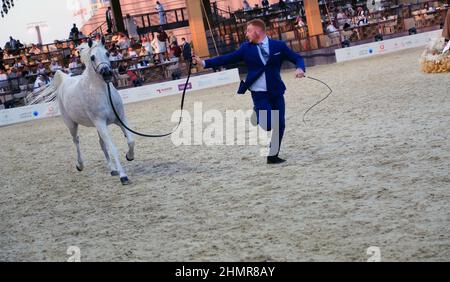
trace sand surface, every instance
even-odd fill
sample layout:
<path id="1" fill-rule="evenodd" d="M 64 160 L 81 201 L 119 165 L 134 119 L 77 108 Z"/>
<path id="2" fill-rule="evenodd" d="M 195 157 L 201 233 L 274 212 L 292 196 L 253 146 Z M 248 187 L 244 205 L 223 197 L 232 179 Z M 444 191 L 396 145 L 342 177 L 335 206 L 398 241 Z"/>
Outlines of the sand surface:
<path id="1" fill-rule="evenodd" d="M 80 128 L 81 147 L 85 157 L 85 170 L 80 173 L 75 170 L 76 151 L 68 131 L 60 117 L 0 128 L 0 261 L 67 261 L 66 249 L 70 246 L 79 246 L 82 261 L 327 261 L 366 261 L 369 257 L 366 253 L 368 246 L 380 247 L 382 261 L 449 261 L 450 254 L 450 74 L 421 74 L 418 60 L 423 48 L 368 59 L 309 68 L 308 74 L 326 81 L 335 93 L 307 116 L 308 125 L 302 123 L 302 114 L 307 108 L 326 94 L 328 89 L 316 82 L 308 80 L 295 80 L 293 70 L 282 73 L 286 85 L 287 127 L 281 155 L 289 160 L 281 166 L 267 166 L 258 146 L 174 146 L 170 138 L 136 140 L 136 158 L 134 162 L 125 162 L 126 141 L 117 127 L 113 126 L 110 130 L 132 184 L 124 188 L 117 178 L 110 176 L 100 149 L 96 131 L 91 128 Z M 171 128 L 170 117 L 179 104 L 179 95 L 126 106 L 127 115 L 133 127 L 144 131 L 163 132 Z M 203 102 L 203 110 L 251 109 L 251 96 L 235 95 L 237 84 L 223 87 L 196 92 L 188 96 L 186 108 L 192 112 L 194 102 Z"/>

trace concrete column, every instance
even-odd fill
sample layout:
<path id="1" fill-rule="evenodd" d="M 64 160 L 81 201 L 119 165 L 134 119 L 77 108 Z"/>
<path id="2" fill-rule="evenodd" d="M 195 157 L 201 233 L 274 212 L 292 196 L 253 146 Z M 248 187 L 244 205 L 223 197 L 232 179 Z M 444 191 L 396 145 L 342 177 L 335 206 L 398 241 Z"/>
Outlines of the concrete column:
<path id="1" fill-rule="evenodd" d="M 308 28 L 308 32 L 309 36 L 311 36 L 323 34 L 323 29 L 321 19 L 320 11 L 319 7 L 318 0 L 304 0 L 306 19 Z"/>
<path id="2" fill-rule="evenodd" d="M 201 57 L 207 57 L 210 55 L 209 53 L 204 22 L 203 19 L 203 12 L 202 14 L 203 9 L 201 5 L 201 0 L 186 0 L 186 5 L 188 13 L 189 21 L 189 25 L 192 36 L 192 38 L 195 54 Z"/>

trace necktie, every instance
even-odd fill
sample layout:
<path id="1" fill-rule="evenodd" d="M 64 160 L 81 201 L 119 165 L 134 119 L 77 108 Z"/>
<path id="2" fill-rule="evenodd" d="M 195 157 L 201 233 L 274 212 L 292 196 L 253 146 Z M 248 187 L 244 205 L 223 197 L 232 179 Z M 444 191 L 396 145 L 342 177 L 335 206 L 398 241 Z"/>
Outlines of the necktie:
<path id="1" fill-rule="evenodd" d="M 265 63 L 267 62 L 269 58 L 269 54 L 267 52 L 263 47 L 263 43 L 259 43 L 258 46 L 265 61 Z"/>

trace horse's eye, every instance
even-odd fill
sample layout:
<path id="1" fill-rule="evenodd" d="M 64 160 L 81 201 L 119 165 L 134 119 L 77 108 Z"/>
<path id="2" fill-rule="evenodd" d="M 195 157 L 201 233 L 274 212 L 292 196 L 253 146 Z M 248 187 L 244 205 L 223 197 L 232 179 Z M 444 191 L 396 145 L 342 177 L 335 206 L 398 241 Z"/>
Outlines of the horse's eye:
<path id="1" fill-rule="evenodd" d="M 110 57 L 110 53 L 108 51 L 106 54 L 107 57 Z"/>
<path id="2" fill-rule="evenodd" d="M 92 55 L 91 58 L 92 61 L 95 61 L 95 55 Z"/>

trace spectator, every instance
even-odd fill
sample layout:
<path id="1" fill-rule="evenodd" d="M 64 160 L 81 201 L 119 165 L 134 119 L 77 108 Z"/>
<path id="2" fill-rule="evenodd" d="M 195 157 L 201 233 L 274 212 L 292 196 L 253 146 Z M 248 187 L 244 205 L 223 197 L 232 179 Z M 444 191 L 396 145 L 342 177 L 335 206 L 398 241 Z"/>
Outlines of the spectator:
<path id="1" fill-rule="evenodd" d="M 47 84 L 47 80 L 43 74 L 39 74 L 37 77 L 37 79 L 35 80 L 33 88 L 34 89 L 33 93 L 34 92 L 38 90 L 42 87 L 46 85 Z"/>
<path id="2" fill-rule="evenodd" d="M 142 46 L 139 52 L 139 57 L 145 57 L 149 55 L 145 47 L 143 46 Z"/>
<path id="3" fill-rule="evenodd" d="M 128 55 L 130 58 L 134 58 L 138 57 L 137 53 L 136 52 L 133 48 L 129 47 L 131 48 L 128 48 Z"/>
<path id="4" fill-rule="evenodd" d="M 135 21 L 134 18 L 131 17 L 130 14 L 127 14 L 125 20 L 125 26 L 128 33 L 128 36 L 131 38 L 139 39 L 139 36 L 137 32 L 137 26 Z"/>
<path id="5" fill-rule="evenodd" d="M 296 20 L 297 22 L 297 26 L 300 28 L 302 28 L 306 26 L 306 25 L 303 20 L 301 16 L 298 16 Z"/>
<path id="6" fill-rule="evenodd" d="M 124 34 L 120 34 L 119 37 L 117 44 L 118 48 L 121 49 L 128 49 L 130 46 L 130 42 L 128 38 Z"/>
<path id="7" fill-rule="evenodd" d="M 37 73 L 40 74 L 45 74 L 47 73 L 47 69 L 45 67 L 42 63 L 39 63 L 37 70 Z"/>
<path id="8" fill-rule="evenodd" d="M 269 4 L 270 5 L 268 0 L 262 0 L 262 5 L 265 9 L 269 8 Z"/>
<path id="9" fill-rule="evenodd" d="M 110 61 L 116 61 L 123 60 L 123 57 L 121 53 L 120 53 L 116 50 L 114 50 L 111 55 L 110 57 Z"/>
<path id="10" fill-rule="evenodd" d="M 179 58 L 175 56 L 173 49 L 172 51 L 171 49 L 169 57 L 169 61 L 173 63 L 168 66 L 167 69 L 171 74 L 172 78 L 172 80 L 180 79 L 181 77 L 181 71 L 179 65 Z"/>
<path id="11" fill-rule="evenodd" d="M 71 61 L 69 65 L 69 69 L 78 68 L 79 66 L 78 62 L 78 58 L 74 57 L 71 60 Z"/>
<path id="12" fill-rule="evenodd" d="M 57 59 L 53 59 L 51 65 L 50 64 L 50 69 L 53 73 L 54 72 L 58 70 L 62 70 L 62 66 L 59 64 Z"/>
<path id="13" fill-rule="evenodd" d="M 119 64 L 118 70 L 119 74 L 123 74 L 127 72 L 128 67 L 126 62 L 123 62 Z"/>
<path id="14" fill-rule="evenodd" d="M 191 61 L 192 57 L 192 53 L 190 44 L 187 41 L 186 43 L 186 39 L 184 37 L 180 40 L 182 40 L 182 54 L 185 61 Z"/>
<path id="15" fill-rule="evenodd" d="M 14 37 L 10 36 L 9 45 L 10 49 L 12 50 L 16 50 L 17 48 L 17 41 L 14 39 L 12 38 Z"/>
<path id="16" fill-rule="evenodd" d="M 151 44 L 154 50 L 155 50 L 155 54 L 157 54 L 160 62 L 164 61 L 165 54 L 167 50 L 166 48 L 166 44 L 165 42 L 160 40 L 160 37 L 158 33 L 157 32 L 157 36 L 155 36 Z"/>
<path id="17" fill-rule="evenodd" d="M 8 76 L 3 69 L 0 69 L 0 81 L 4 81 L 8 80 Z"/>
<path id="18" fill-rule="evenodd" d="M 168 41 L 169 39 L 169 44 L 172 45 L 178 45 L 177 37 L 176 37 L 172 31 L 169 34 Z"/>
<path id="19" fill-rule="evenodd" d="M 334 26 L 332 22 L 328 22 L 328 27 L 327 25 L 326 30 L 329 35 L 334 35 L 337 31 L 338 33 L 338 31 L 335 26 Z"/>
<path id="20" fill-rule="evenodd" d="M 166 24 L 166 19 L 164 7 L 159 1 L 156 1 L 156 8 L 154 8 L 158 11 L 159 17 L 160 25 Z"/>
<path id="21" fill-rule="evenodd" d="M 135 88 L 136 87 L 140 86 L 142 85 L 141 80 L 141 79 L 137 77 L 137 75 L 133 72 L 135 71 L 129 70 L 128 69 L 127 74 L 129 77 Z"/>
<path id="22" fill-rule="evenodd" d="M 37 55 L 41 54 L 41 50 L 34 44 L 32 44 L 32 46 L 30 50 L 27 52 L 30 54 Z"/>
<path id="23" fill-rule="evenodd" d="M 106 15 L 107 28 L 107 32 L 108 34 L 112 33 L 113 21 L 112 10 L 110 6 L 109 6 L 106 12 L 106 13 L 105 17 Z"/>
<path id="24" fill-rule="evenodd" d="M 142 40 L 142 47 L 144 47 L 148 55 L 151 56 L 153 55 L 153 49 L 151 44 L 147 39 L 145 36 Z"/>
<path id="25" fill-rule="evenodd" d="M 75 23 L 74 23 L 72 28 L 71 31 L 72 38 L 70 39 L 74 39 L 72 40 L 77 41 L 79 38 L 79 31 Z"/>

